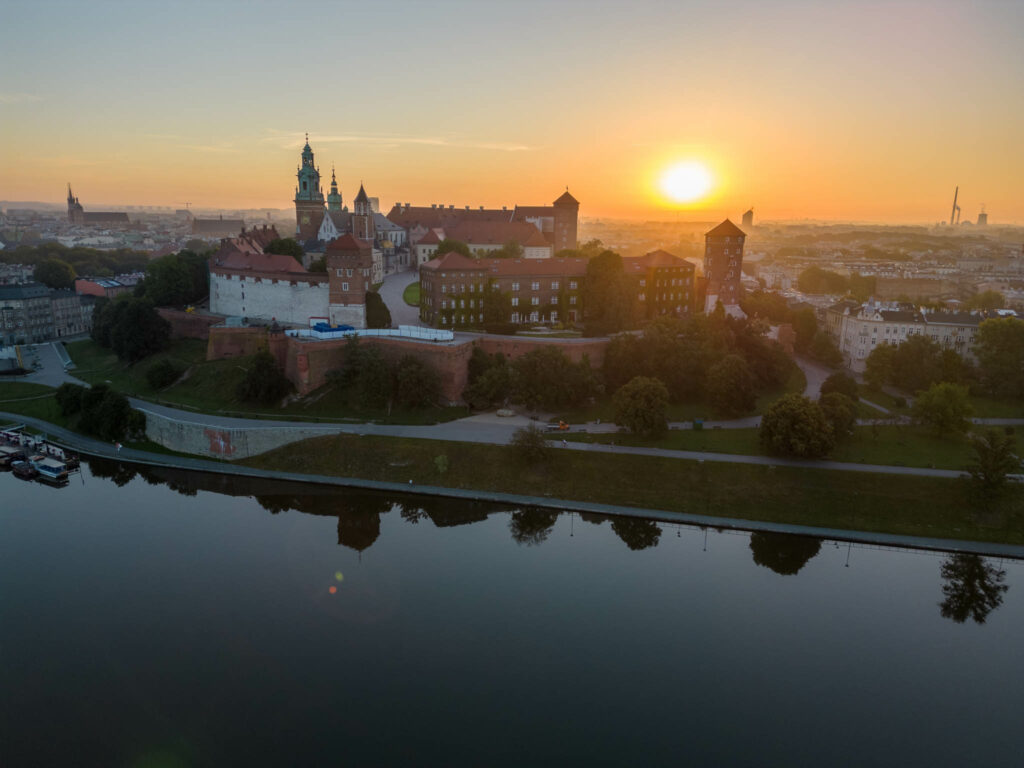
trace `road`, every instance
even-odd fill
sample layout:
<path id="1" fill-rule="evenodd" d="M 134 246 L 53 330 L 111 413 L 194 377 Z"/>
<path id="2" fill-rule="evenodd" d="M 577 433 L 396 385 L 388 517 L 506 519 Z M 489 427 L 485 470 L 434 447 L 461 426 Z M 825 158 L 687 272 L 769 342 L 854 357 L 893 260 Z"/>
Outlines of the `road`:
<path id="1" fill-rule="evenodd" d="M 419 309 L 405 303 L 402 297 L 405 289 L 409 284 L 418 281 L 418 272 L 414 270 L 407 270 L 388 275 L 385 279 L 378 292 L 390 311 L 393 328 L 402 325 L 420 325 L 419 314 Z"/>

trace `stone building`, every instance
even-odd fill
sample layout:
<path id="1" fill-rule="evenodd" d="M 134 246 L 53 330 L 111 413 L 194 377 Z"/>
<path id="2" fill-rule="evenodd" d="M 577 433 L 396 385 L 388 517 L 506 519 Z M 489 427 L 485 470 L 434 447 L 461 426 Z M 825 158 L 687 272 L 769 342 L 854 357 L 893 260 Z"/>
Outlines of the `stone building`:
<path id="1" fill-rule="evenodd" d="M 70 184 L 68 184 L 67 199 L 68 222 L 80 226 L 87 226 L 103 228 L 128 228 L 131 224 L 127 212 L 86 212 L 80 203 L 78 197 L 74 196 Z"/>
<path id="2" fill-rule="evenodd" d="M 745 233 L 727 219 L 705 234 L 706 243 L 704 259 L 704 278 L 706 282 L 704 304 L 704 312 L 711 313 L 718 302 L 722 303 L 728 313 L 741 314 L 739 306 L 742 262 Z"/>
<path id="3" fill-rule="evenodd" d="M 485 307 L 495 291 L 507 294 L 510 300 L 509 323 L 520 324 L 582 322 L 582 291 L 586 276 L 587 259 L 577 258 L 524 259 L 468 258 L 457 253 L 449 252 L 421 266 L 421 320 L 437 327 L 477 326 L 485 322 Z M 641 257 L 623 259 L 624 272 L 633 282 L 636 295 L 636 318 L 637 325 L 660 315 L 685 316 L 693 311 L 695 282 L 693 265 L 665 251 L 656 251 Z"/>
<path id="4" fill-rule="evenodd" d="M 0 340 L 4 345 L 37 343 L 52 339 L 54 334 L 53 311 L 50 295 L 52 290 L 42 283 L 25 283 L 21 284 L 0 286 Z"/>

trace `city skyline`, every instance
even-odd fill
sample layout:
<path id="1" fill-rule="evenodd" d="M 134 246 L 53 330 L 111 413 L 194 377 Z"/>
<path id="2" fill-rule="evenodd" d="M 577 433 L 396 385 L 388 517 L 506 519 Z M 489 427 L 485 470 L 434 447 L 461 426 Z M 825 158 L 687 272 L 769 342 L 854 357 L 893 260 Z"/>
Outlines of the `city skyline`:
<path id="1" fill-rule="evenodd" d="M 307 130 L 325 178 L 334 164 L 346 205 L 362 182 L 385 210 L 393 203 L 464 205 L 548 204 L 568 186 L 586 217 L 716 219 L 754 207 L 758 218 L 933 223 L 946 217 L 957 184 L 964 220 L 974 220 L 984 203 L 992 224 L 1024 223 L 1024 194 L 1013 184 L 1024 170 L 1024 154 L 1017 148 L 1024 112 L 1015 95 L 1024 89 L 1024 55 L 1012 38 L 1024 15 L 1014 4 L 995 2 L 967 8 L 947 3 L 837 4 L 824 8 L 805 3 L 699 5 L 652 2 L 623 7 L 607 4 L 523 4 L 516 14 L 465 3 L 394 3 L 377 6 L 236 4 L 160 6 L 101 3 L 84 19 L 71 4 L 52 3 L 9 10 L 10 43 L 0 55 L 7 77 L 0 90 L 0 199 L 61 202 L 69 180 L 89 210 L 115 204 L 288 209 L 296 164 Z M 707 196 L 686 204 L 670 203 L 658 182 L 670 166 L 689 162 L 705 164 L 714 180 Z"/>

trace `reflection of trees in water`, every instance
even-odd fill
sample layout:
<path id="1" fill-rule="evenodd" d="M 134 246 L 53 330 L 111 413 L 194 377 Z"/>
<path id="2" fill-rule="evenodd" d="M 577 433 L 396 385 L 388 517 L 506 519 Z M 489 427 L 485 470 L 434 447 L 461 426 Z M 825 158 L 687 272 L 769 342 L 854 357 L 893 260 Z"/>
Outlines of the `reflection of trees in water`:
<path id="1" fill-rule="evenodd" d="M 990 613 L 1003 603 L 1003 595 L 1008 589 L 1008 585 L 1004 584 L 1005 570 L 996 568 L 979 555 L 971 554 L 954 554 L 941 564 L 941 575 L 945 582 L 941 588 L 945 599 L 939 604 L 941 615 L 961 624 L 971 617 L 977 624 L 983 624 Z"/>
<path id="2" fill-rule="evenodd" d="M 559 512 L 530 507 L 512 513 L 509 525 L 513 538 L 519 545 L 535 546 L 545 541 L 554 528 Z"/>
<path id="3" fill-rule="evenodd" d="M 652 520 L 646 519 L 621 517 L 613 519 L 611 527 L 618 537 L 631 549 L 635 551 L 657 546 L 662 532 L 660 527 Z"/>
<path id="4" fill-rule="evenodd" d="M 97 458 L 91 458 L 87 460 L 92 476 L 111 480 L 119 487 L 123 487 L 138 475 L 134 465 L 126 464 L 113 460 Z"/>
<path id="5" fill-rule="evenodd" d="M 437 527 L 449 527 L 485 521 L 489 514 L 496 511 L 493 506 L 477 502 L 456 500 L 442 497 L 418 497 L 410 500 L 404 500 L 399 504 L 401 517 L 408 522 L 415 524 L 422 520 L 429 520 Z"/>
<path id="6" fill-rule="evenodd" d="M 756 564 L 768 568 L 781 575 L 795 575 L 805 566 L 808 561 L 818 554 L 821 546 L 821 539 L 799 535 L 769 532 L 752 532 L 750 538 L 750 548 L 753 554 L 753 559 Z"/>

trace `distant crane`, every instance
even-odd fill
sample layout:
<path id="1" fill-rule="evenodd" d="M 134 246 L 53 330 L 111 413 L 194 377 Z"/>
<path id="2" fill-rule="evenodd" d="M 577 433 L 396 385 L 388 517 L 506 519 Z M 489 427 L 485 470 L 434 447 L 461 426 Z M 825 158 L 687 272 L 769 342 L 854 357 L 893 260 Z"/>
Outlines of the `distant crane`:
<path id="1" fill-rule="evenodd" d="M 955 218 L 957 226 L 959 224 L 960 212 L 960 207 L 957 203 L 958 195 L 958 185 L 956 186 L 949 224 L 953 227 Z"/>

